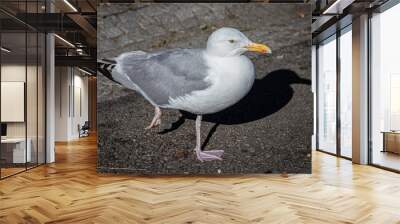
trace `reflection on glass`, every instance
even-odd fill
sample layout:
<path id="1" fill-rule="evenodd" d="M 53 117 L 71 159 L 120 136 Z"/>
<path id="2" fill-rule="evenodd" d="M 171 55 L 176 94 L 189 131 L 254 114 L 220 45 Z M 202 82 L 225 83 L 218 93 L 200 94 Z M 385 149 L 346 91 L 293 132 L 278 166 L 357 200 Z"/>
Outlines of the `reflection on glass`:
<path id="1" fill-rule="evenodd" d="M 332 153 L 336 153 L 336 40 L 334 35 L 330 40 L 325 43 L 320 45 L 318 49 L 318 111 L 318 116 L 319 120 L 318 125 L 318 149 L 326 151 Z"/>
<path id="2" fill-rule="evenodd" d="M 30 147 L 30 159 L 27 164 L 27 168 L 33 167 L 37 165 L 37 152 L 38 148 L 37 139 L 37 102 L 37 83 L 38 69 L 37 65 L 38 61 L 37 43 L 38 39 L 37 33 L 33 32 L 29 32 L 27 35 L 27 53 L 28 51 L 27 60 L 27 83 L 26 81 L 27 89 L 27 97 L 26 101 L 27 107 L 26 106 L 27 116 L 27 134 L 28 150 Z"/>
<path id="3" fill-rule="evenodd" d="M 341 151 L 341 155 L 350 158 L 352 157 L 352 33 L 350 29 L 348 32 L 344 33 L 340 36 L 340 70 L 341 68 L 340 77 L 340 117 L 341 125 L 340 123 L 341 130 L 340 135 L 341 133 L 341 145 L 340 149 Z"/>
<path id="4" fill-rule="evenodd" d="M 38 113 L 38 129 L 37 142 L 38 152 L 37 161 L 39 165 L 45 163 L 45 69 L 44 71 L 45 63 L 45 56 L 46 58 L 45 49 L 45 35 L 39 32 L 38 39 L 39 37 L 38 44 L 38 74 L 37 78 L 38 86 L 37 85 L 38 93 L 38 106 L 37 104 L 38 109 L 37 113 Z"/>
<path id="5" fill-rule="evenodd" d="M 371 100 L 371 116 L 372 124 L 371 128 L 372 138 L 372 163 L 393 169 L 400 170 L 400 99 L 400 65 L 398 55 L 400 51 L 400 30 L 396 29 L 400 20 L 400 5 L 397 5 L 382 13 L 374 15 L 372 19 L 372 68 L 371 81 L 372 85 Z"/>

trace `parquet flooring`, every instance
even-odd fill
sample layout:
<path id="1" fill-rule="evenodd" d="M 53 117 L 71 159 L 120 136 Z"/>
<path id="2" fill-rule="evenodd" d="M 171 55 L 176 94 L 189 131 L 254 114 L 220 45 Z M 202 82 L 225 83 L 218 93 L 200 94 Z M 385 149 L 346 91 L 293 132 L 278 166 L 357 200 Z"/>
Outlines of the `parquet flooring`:
<path id="1" fill-rule="evenodd" d="M 373 224 L 400 223 L 400 175 L 368 166 L 354 165 L 349 161 L 318 152 L 313 152 L 313 175 L 262 175 L 219 177 L 137 177 L 122 175 L 96 174 L 96 142 L 94 136 L 73 142 L 56 145 L 56 163 L 40 167 L 0 181 L 0 223 L 166 223 L 170 224 L 185 223 L 339 223 L 369 223 Z"/>
<path id="2" fill-rule="evenodd" d="M 25 167 L 21 168 L 12 168 L 9 167 L 5 168 L 1 168 L 1 173 L 2 177 L 6 177 L 17 173 L 20 172 L 24 171 L 25 169 Z"/>

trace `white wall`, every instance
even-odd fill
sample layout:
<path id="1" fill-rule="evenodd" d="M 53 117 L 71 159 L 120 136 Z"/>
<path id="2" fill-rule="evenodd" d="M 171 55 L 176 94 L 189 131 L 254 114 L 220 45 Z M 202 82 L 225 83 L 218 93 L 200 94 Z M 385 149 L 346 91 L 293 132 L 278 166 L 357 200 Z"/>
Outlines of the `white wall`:
<path id="1" fill-rule="evenodd" d="M 88 119 L 88 78 L 81 72 L 78 69 L 70 67 L 56 67 L 56 76 L 55 107 L 55 120 L 56 125 L 55 138 L 56 141 L 67 141 L 79 138 L 78 125 L 83 125 Z"/>
<path id="2" fill-rule="evenodd" d="M 44 140 L 45 132 L 45 115 L 44 108 L 45 104 L 44 102 L 45 98 L 44 93 L 44 75 L 42 72 L 42 67 L 22 64 L 13 64 L 4 64 L 1 66 L 2 82 L 23 82 L 26 86 L 26 107 L 24 102 L 20 102 L 24 105 L 18 108 L 2 105 L 2 113 L 22 113 L 23 117 L 26 111 L 26 121 L 24 117 L 18 122 L 5 122 L 7 125 L 7 137 L 12 138 L 24 138 L 25 134 L 29 140 L 29 148 L 31 148 L 32 161 L 35 162 L 37 157 L 40 163 L 44 163 L 45 138 Z M 19 94 L 24 94 L 25 89 L 19 90 Z M 6 92 L 2 88 L 2 94 L 11 94 Z M 2 98 L 8 98 L 7 95 L 2 95 Z"/>
<path id="3" fill-rule="evenodd" d="M 83 73 L 75 69 L 74 74 L 74 80 L 73 84 L 74 88 L 70 88 L 74 90 L 71 97 L 75 101 L 70 103 L 72 107 L 73 105 L 71 116 L 71 133 L 72 138 L 79 138 L 78 125 L 82 126 L 86 120 L 88 122 L 88 76 L 82 76 Z"/>
<path id="4" fill-rule="evenodd" d="M 69 126 L 68 122 L 69 112 L 69 96 L 68 96 L 70 80 L 69 71 L 69 67 L 56 67 L 55 70 L 55 141 L 67 141 L 69 137 L 68 138 Z"/>
<path id="5" fill-rule="evenodd" d="M 24 65 L 12 64 L 6 64 L 1 66 L 1 81 L 12 81 L 25 82 L 26 68 L 24 63 Z M 7 136 L 10 137 L 25 137 L 25 122 L 8 122 L 7 125 Z M 1 110 L 7 110 L 7 108 L 1 108 Z M 28 67 L 28 70 L 32 69 Z"/>
<path id="6" fill-rule="evenodd" d="M 34 132 L 36 136 L 36 123 L 37 118 L 36 111 L 37 104 L 36 85 L 36 66 L 29 66 L 14 64 L 5 64 L 1 66 L 1 81 L 8 82 L 14 82 L 14 81 L 26 83 L 25 77 L 26 75 L 28 79 L 27 98 L 27 107 L 28 137 L 30 137 L 29 135 Z M 7 133 L 8 137 L 25 137 L 25 130 L 26 122 L 7 122 Z M 7 110 L 10 108 L 0 108 L 3 110 Z M 21 109 L 24 110 L 24 108 Z"/>

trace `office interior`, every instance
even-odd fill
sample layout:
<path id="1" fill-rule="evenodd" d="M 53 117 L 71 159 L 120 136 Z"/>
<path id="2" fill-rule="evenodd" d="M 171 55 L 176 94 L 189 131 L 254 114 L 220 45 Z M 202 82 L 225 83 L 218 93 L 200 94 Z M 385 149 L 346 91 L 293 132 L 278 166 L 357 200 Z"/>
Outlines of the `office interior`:
<path id="1" fill-rule="evenodd" d="M 0 178 L 3 179 L 47 163 L 55 163 L 54 148 L 55 143 L 73 141 L 95 132 L 96 126 L 95 110 L 96 98 L 95 51 L 96 42 L 93 38 L 96 18 L 95 8 L 96 1 L 82 2 L 75 6 L 67 4 L 61 1 L 38 1 L 1 1 L 0 6 L 0 36 L 1 54 L 0 61 L 1 71 L 0 75 L 1 87 L 1 133 L 0 158 Z M 83 30 L 75 21 L 80 21 L 89 30 Z M 88 15 L 76 14 L 77 8 Z"/>
<path id="2" fill-rule="evenodd" d="M 338 17 L 333 25 L 318 33 L 313 40 L 313 74 L 315 101 L 315 123 L 313 140 L 315 149 L 332 155 L 351 160 L 356 163 L 366 164 L 398 172 L 400 168 L 400 125 L 399 114 L 400 110 L 399 65 L 396 61 L 396 52 L 400 49 L 400 45 L 396 43 L 400 36 L 399 30 L 395 28 L 397 21 L 400 21 L 400 5 L 394 1 L 374 3 L 357 3 L 366 5 L 368 9 L 362 12 L 350 13 L 358 7 L 356 2 L 346 8 L 342 16 Z"/>
<path id="3" fill-rule="evenodd" d="M 1 178 L 47 163 L 55 162 L 54 149 L 55 142 L 64 142 L 79 139 L 82 126 L 95 133 L 96 129 L 96 40 L 96 1 L 43 1 L 2 1 L 1 6 L 1 125 L 2 134 L 1 155 Z M 395 1 L 351 1 L 347 3 L 332 1 L 310 1 L 314 11 L 312 25 L 313 38 L 312 56 L 313 65 L 314 121 L 313 149 L 350 160 L 356 163 L 371 165 L 395 171 L 400 171 L 400 103 L 397 99 L 400 93 L 400 69 L 395 57 L 400 47 L 397 41 L 400 37 L 400 32 L 394 28 L 400 19 L 400 5 Z M 53 23 L 44 23 L 47 19 Z M 352 122 L 358 122 L 356 128 Z M 357 111 L 352 110 L 356 105 Z M 332 12 L 323 10 L 337 10 Z"/>

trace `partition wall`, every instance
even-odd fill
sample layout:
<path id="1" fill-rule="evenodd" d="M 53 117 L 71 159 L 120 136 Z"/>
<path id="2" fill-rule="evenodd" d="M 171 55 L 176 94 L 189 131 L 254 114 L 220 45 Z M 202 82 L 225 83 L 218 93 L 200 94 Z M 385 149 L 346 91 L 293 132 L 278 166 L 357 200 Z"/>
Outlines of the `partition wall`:
<path id="1" fill-rule="evenodd" d="M 0 151 L 0 179 L 4 178 L 37 166 L 46 162 L 45 146 L 46 126 L 45 120 L 46 116 L 45 112 L 46 104 L 45 96 L 46 88 L 45 80 L 46 56 L 46 41 L 45 34 L 26 24 L 19 19 L 28 13 L 38 13 L 43 11 L 43 1 L 18 1 L 15 5 L 20 10 L 15 13 L 10 13 L 5 10 L 1 9 L 0 14 L 0 44 L 1 48 L 0 65 L 0 88 L 1 92 L 0 103 L 1 138 Z M 1 4 L 7 4 L 6 0 Z"/>

